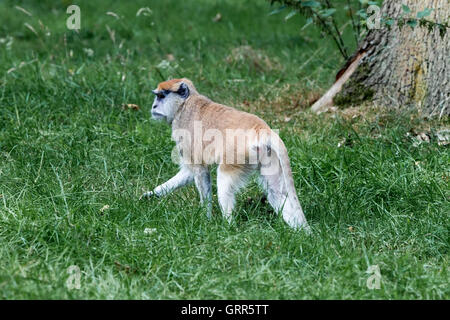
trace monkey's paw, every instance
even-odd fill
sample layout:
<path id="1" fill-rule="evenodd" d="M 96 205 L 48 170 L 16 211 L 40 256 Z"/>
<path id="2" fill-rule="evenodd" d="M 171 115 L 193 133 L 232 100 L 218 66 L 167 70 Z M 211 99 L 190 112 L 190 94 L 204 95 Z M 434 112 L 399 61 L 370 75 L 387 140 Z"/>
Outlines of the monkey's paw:
<path id="1" fill-rule="evenodd" d="M 145 199 L 149 199 L 155 196 L 156 195 L 153 191 L 149 191 L 147 192 L 146 192 L 140 196 L 139 200 Z"/>

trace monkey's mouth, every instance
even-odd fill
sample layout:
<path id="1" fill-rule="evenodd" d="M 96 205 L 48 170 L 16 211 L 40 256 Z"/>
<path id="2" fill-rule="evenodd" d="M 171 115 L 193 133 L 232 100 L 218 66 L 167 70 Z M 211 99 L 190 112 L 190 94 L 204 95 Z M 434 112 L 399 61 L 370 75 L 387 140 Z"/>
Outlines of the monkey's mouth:
<path id="1" fill-rule="evenodd" d="M 151 112 L 152 118 L 155 120 L 162 120 L 166 118 L 166 116 L 160 113 L 156 112 Z"/>

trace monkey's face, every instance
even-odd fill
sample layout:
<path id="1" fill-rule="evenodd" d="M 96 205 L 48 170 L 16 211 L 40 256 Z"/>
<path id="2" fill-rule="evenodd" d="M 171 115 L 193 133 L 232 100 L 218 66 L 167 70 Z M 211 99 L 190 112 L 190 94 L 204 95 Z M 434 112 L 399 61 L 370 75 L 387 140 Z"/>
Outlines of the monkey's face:
<path id="1" fill-rule="evenodd" d="M 164 120 L 171 124 L 177 111 L 182 106 L 189 95 L 189 90 L 185 83 L 181 83 L 177 89 L 173 91 L 171 90 L 156 90 L 152 91 L 156 96 L 153 103 L 151 113 L 153 119 L 158 120 Z"/>

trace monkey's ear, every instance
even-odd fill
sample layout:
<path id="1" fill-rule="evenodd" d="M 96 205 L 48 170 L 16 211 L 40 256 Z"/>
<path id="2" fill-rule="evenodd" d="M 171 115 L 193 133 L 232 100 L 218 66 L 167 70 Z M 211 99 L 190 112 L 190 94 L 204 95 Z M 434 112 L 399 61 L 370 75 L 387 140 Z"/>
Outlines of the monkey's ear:
<path id="1" fill-rule="evenodd" d="M 189 96 L 190 92 L 188 87 L 185 83 L 181 83 L 181 84 L 177 92 L 179 95 L 186 99 Z"/>

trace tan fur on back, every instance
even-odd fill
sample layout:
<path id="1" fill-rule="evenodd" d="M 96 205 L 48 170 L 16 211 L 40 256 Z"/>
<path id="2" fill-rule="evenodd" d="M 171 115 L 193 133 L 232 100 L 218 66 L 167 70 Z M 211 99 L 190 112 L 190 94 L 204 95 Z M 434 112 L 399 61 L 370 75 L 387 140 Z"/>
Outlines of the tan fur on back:
<path id="1" fill-rule="evenodd" d="M 193 94 L 187 100 L 177 113 L 172 124 L 172 130 L 182 129 L 188 130 L 191 136 L 194 136 L 194 122 L 201 123 L 203 133 L 209 129 L 218 130 L 224 138 L 222 148 L 212 139 L 209 141 L 203 141 L 202 146 L 203 156 L 204 162 L 210 164 L 215 163 L 220 164 L 226 162 L 228 165 L 223 167 L 232 167 L 237 169 L 242 166 L 237 163 L 240 155 L 244 152 L 243 158 L 248 159 L 250 145 L 256 144 L 260 130 L 266 130 L 270 133 L 270 127 L 261 119 L 255 115 L 244 112 L 212 101 L 203 95 Z M 245 146 L 244 150 L 236 150 L 237 142 L 231 138 L 228 139 L 230 131 L 239 132 L 234 130 L 249 130 L 250 134 L 245 139 Z M 224 151 L 222 159 L 217 159 L 214 148 L 209 148 L 211 152 L 205 152 L 206 147 L 212 143 Z M 184 150 L 190 150 L 192 155 L 194 152 L 193 146 L 194 142 L 192 141 L 191 146 L 184 144 Z M 243 135 L 238 135 L 241 140 Z M 230 163 L 229 159 L 234 159 Z"/>

